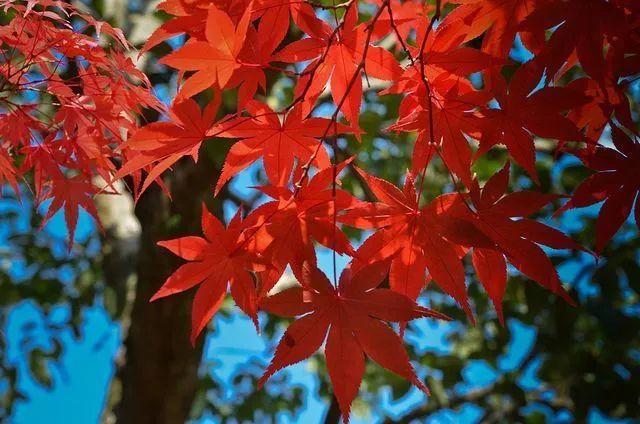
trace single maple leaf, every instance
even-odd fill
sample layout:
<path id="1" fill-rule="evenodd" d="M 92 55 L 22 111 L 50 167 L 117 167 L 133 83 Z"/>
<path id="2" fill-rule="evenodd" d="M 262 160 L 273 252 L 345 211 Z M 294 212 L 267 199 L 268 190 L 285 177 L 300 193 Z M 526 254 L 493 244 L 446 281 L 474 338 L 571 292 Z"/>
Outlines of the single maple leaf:
<path id="1" fill-rule="evenodd" d="M 583 150 L 575 152 L 585 165 L 596 172 L 590 176 L 577 187 L 570 200 L 560 209 L 563 211 L 569 209 L 586 207 L 604 201 L 599 213 L 596 223 L 596 252 L 601 252 L 626 220 L 632 210 L 635 201 L 635 222 L 640 228 L 640 204 L 636 198 L 640 189 L 640 182 L 636 174 L 640 168 L 640 143 L 637 136 L 630 137 L 619 127 L 611 125 L 612 139 L 615 149 L 598 145 L 594 152 Z"/>
<path id="2" fill-rule="evenodd" d="M 52 199 L 41 225 L 42 228 L 55 214 L 59 210 L 64 209 L 64 215 L 68 233 L 68 248 L 70 252 L 72 250 L 78 218 L 79 208 L 83 209 L 87 212 L 100 224 L 97 211 L 93 201 L 93 196 L 98 193 L 98 188 L 88 181 L 81 175 L 70 178 L 66 178 L 62 177 L 50 180 L 46 183 L 47 189 L 46 195 L 42 200 Z"/>
<path id="3" fill-rule="evenodd" d="M 7 111 L 0 114 L 0 131 L 4 142 L 16 148 L 23 145 L 27 145 L 31 142 L 33 135 L 45 129 L 44 123 L 35 118 L 34 113 L 37 107 L 34 103 L 29 105 L 21 105 L 20 108 L 13 111 Z"/>
<path id="4" fill-rule="evenodd" d="M 350 128 L 344 125 L 325 118 L 315 117 L 305 117 L 301 106 L 297 105 L 284 116 L 275 112 L 266 105 L 256 101 L 250 101 L 245 105 L 250 117 L 239 117 L 228 120 L 210 129 L 209 134 L 224 138 L 241 138 L 242 140 L 233 145 L 226 158 L 225 163 L 216 187 L 216 195 L 228 180 L 255 161 L 262 158 L 267 176 L 271 184 L 278 186 L 286 185 L 291 175 L 296 160 L 303 165 L 311 160 L 311 164 L 320 170 L 331 166 L 331 162 L 324 146 L 320 145 L 324 140 L 319 138 L 336 136 L 337 134 L 350 132 Z"/>
<path id="5" fill-rule="evenodd" d="M 340 222 L 361 229 L 377 229 L 377 231 L 365 241 L 356 253 L 355 270 L 362 264 L 391 259 L 390 285 L 391 289 L 415 300 L 427 282 L 427 271 L 436 284 L 457 301 L 473 321 L 472 313 L 468 303 L 464 269 L 460 259 L 464 254 L 459 245 L 490 245 L 488 239 L 463 220 L 441 214 L 441 202 L 449 202 L 446 196 L 435 199 L 432 203 L 420 208 L 418 204 L 418 193 L 410 174 L 406 179 L 402 190 L 383 180 L 369 175 L 362 170 L 358 171 L 379 202 L 361 202 L 339 216 Z"/>
<path id="6" fill-rule="evenodd" d="M 560 231 L 527 217 L 537 212 L 543 207 L 561 196 L 530 191 L 523 191 L 505 194 L 508 185 L 509 173 L 509 162 L 504 168 L 489 179 L 481 190 L 476 179 L 467 199 L 461 197 L 454 197 L 445 206 L 446 213 L 469 222 L 491 240 L 491 244 L 473 245 L 472 260 L 480 281 L 485 288 L 493 302 L 501 322 L 503 322 L 501 302 L 506 288 L 506 265 L 507 261 L 522 273 L 570 303 L 575 304 L 563 287 L 553 264 L 539 244 L 556 249 L 586 250 Z"/>
<path id="7" fill-rule="evenodd" d="M 229 285 L 231 294 L 238 307 L 250 317 L 258 329 L 257 312 L 257 296 L 254 280 L 249 271 L 261 271 L 265 269 L 256 255 L 249 254 L 241 245 L 241 236 L 244 228 L 239 210 L 226 228 L 216 217 L 211 214 L 203 203 L 202 210 L 202 230 L 205 237 L 190 236 L 159 242 L 157 244 L 189 262 L 179 267 L 153 296 L 150 301 L 179 293 L 200 284 L 193 300 L 192 315 L 191 343 L 195 344 L 196 339 L 221 306 Z"/>
<path id="8" fill-rule="evenodd" d="M 115 175 L 113 179 L 118 179 L 147 167 L 151 166 L 143 185 L 137 194 L 137 198 L 148 188 L 151 183 L 159 178 L 162 173 L 184 156 L 190 156 L 197 162 L 199 149 L 206 136 L 207 132 L 215 121 L 220 102 L 220 96 L 216 96 L 201 112 L 197 103 L 191 99 L 185 99 L 173 104 L 169 115 L 170 121 L 164 122 L 154 122 L 140 128 L 120 147 L 130 153 L 122 166 Z"/>
<path id="9" fill-rule="evenodd" d="M 21 153 L 25 155 L 25 159 L 18 171 L 21 175 L 30 170 L 34 173 L 33 174 L 35 193 L 35 203 L 40 203 L 46 198 L 48 185 L 51 180 L 64 180 L 64 174 L 59 165 L 65 161 L 54 147 L 55 143 L 52 136 L 48 136 L 41 144 L 32 144 L 25 146 L 21 149 Z"/>
<path id="10" fill-rule="evenodd" d="M 356 396 L 364 374 L 365 355 L 385 368 L 406 379 L 428 394 L 427 388 L 416 374 L 402 345 L 402 340 L 385 322 L 404 322 L 423 317 L 448 319 L 443 315 L 418 305 L 407 297 L 387 289 L 377 288 L 384 279 L 388 271 L 388 260 L 362 268 L 353 274 L 348 267 L 342 274 L 338 286 L 334 287 L 323 273 L 313 265 L 305 262 L 298 277 L 301 287 L 293 287 L 262 300 L 260 305 L 262 309 L 280 316 L 289 317 L 302 316 L 289 325 L 278 345 L 272 360 L 259 381 L 260 387 L 278 370 L 301 361 L 313 355 L 327 339 L 324 351 L 330 378 L 345 424 L 349 421 L 351 403 Z"/>
<path id="11" fill-rule="evenodd" d="M 361 75 L 365 70 L 367 75 L 382 80 L 391 81 L 400 76 L 402 69 L 392 54 L 381 47 L 372 45 L 366 46 L 367 34 L 365 25 L 357 25 L 358 17 L 357 7 L 349 7 L 344 17 L 343 25 L 335 33 L 327 23 L 316 17 L 314 11 L 303 8 L 294 17 L 299 26 L 310 36 L 287 45 L 276 55 L 277 59 L 286 62 L 297 62 L 311 60 L 297 82 L 294 94 L 298 96 L 304 95 L 308 105 L 312 105 L 330 81 L 332 98 L 351 125 L 357 129 L 362 99 L 362 86 Z M 359 66 L 362 61 L 364 66 Z M 363 59 L 366 48 L 366 55 Z"/>
<path id="12" fill-rule="evenodd" d="M 537 89 L 542 77 L 542 71 L 535 62 L 531 61 L 520 66 L 511 79 L 508 88 L 501 74 L 494 72 L 489 74 L 490 83 L 499 107 L 484 110 L 483 131 L 476 157 L 485 153 L 496 144 L 504 144 L 515 161 L 524 168 L 537 184 L 538 178 L 535 166 L 535 151 L 534 136 L 555 139 L 562 141 L 580 141 L 584 138 L 573 123 L 562 113 L 586 103 L 587 98 L 580 93 L 565 87 L 545 87 Z"/>
<path id="13" fill-rule="evenodd" d="M 422 85 L 418 85 L 414 92 L 404 98 L 401 103 L 397 122 L 388 128 L 394 131 L 418 131 L 412 159 L 412 171 L 419 174 L 427 165 L 434 154 L 438 152 L 446 166 L 468 187 L 471 183 L 471 171 L 472 153 L 467 136 L 479 138 L 482 125 L 482 117 L 478 112 L 488 101 L 488 92 L 474 90 L 470 85 L 457 80 L 442 77 L 431 82 L 429 91 Z"/>
<path id="14" fill-rule="evenodd" d="M 284 45 L 275 55 L 275 59 L 282 62 L 291 63 L 313 60 L 322 54 L 324 49 L 326 49 L 326 41 L 332 36 L 333 30 L 329 24 L 316 16 L 315 10 L 308 4 L 304 3 L 300 3 L 291 9 L 291 15 L 294 23 L 309 37 L 301 39 L 289 44 Z"/>
<path id="15" fill-rule="evenodd" d="M 205 31 L 206 41 L 190 40 L 178 50 L 162 58 L 159 63 L 165 64 L 181 71 L 197 71 L 186 79 L 179 92 L 178 97 L 184 98 L 191 97 L 214 85 L 221 89 L 225 88 L 235 70 L 241 66 L 237 59 L 244 44 L 251 15 L 251 6 L 247 9 L 236 26 L 229 16 L 212 4 L 209 8 Z"/>
<path id="16" fill-rule="evenodd" d="M 238 88 L 237 108 L 240 112 L 250 100 L 254 98 L 256 91 L 260 88 L 264 91 L 267 87 L 267 78 L 265 73 L 266 69 L 277 69 L 270 64 L 274 59 L 274 51 L 283 40 L 289 28 L 290 14 L 290 9 L 296 10 L 301 5 L 297 3 L 292 3 L 286 0 L 260 0 L 253 2 L 251 20 L 260 19 L 257 29 L 249 25 L 243 47 L 238 55 L 238 61 L 240 65 L 233 73 L 226 88 Z"/>
<path id="17" fill-rule="evenodd" d="M 446 34 L 437 28 L 429 33 L 424 48 L 408 46 L 408 50 L 414 59 L 399 78 L 388 88 L 380 92 L 381 95 L 394 94 L 405 96 L 399 111 L 398 122 L 391 129 L 415 128 L 419 132 L 412 158 L 414 172 L 419 172 L 429 161 L 444 137 L 459 142 L 444 144 L 450 164 L 464 175 L 464 169 L 469 153 L 455 127 L 463 119 L 467 122 L 460 128 L 472 135 L 479 135 L 479 123 L 477 111 L 484 110 L 486 103 L 489 99 L 488 92 L 476 90 L 467 77 L 473 73 L 493 71 L 502 64 L 501 60 L 484 52 L 449 40 Z M 433 118 L 434 128 L 433 143 L 430 130 Z M 440 128 L 443 124 L 449 127 L 449 131 Z M 429 113 L 429 108 L 434 110 L 433 117 Z M 430 106 L 429 97 L 434 105 Z M 456 164 L 460 159 L 463 164 Z M 469 182 L 471 178 L 463 177 Z"/>

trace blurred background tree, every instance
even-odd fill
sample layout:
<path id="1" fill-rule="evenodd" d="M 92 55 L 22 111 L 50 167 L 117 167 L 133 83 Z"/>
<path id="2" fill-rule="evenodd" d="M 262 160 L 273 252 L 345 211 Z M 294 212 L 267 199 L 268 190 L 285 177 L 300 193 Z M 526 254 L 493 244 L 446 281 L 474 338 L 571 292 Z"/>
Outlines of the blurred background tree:
<path id="1" fill-rule="evenodd" d="M 226 309 L 195 349 L 188 343 L 190 298 L 180 295 L 149 305 L 148 299 L 176 266 L 173 257 L 155 246 L 156 241 L 199 232 L 200 203 L 204 200 L 221 219 L 241 205 L 250 208 L 261 200 L 245 188 L 265 179 L 254 166 L 215 199 L 211 191 L 231 142 L 220 140 L 206 144 L 199 164 L 181 163 L 164 180 L 174 199 L 170 201 L 156 186 L 146 192 L 135 206 L 124 185 L 119 196 L 102 196 L 96 201 L 105 230 L 100 234 L 85 215 L 71 255 L 67 255 L 59 219 L 39 230 L 41 215 L 33 211 L 25 189 L 20 204 L 7 186 L 0 207 L 0 356 L 0 416 L 10 422 L 24 422 L 42 389 L 57 395 L 61 406 L 79 402 L 91 403 L 96 421 L 132 423 L 181 423 L 191 419 L 229 422 L 296 421 L 303 415 L 316 422 L 337 422 L 339 415 L 320 356 L 278 377 L 267 390 L 257 391 L 255 383 L 282 330 L 279 320 L 264 316 L 264 332 L 273 341 L 265 346 L 248 336 L 245 345 L 256 347 L 234 352 L 215 345 L 224 339 L 245 337 L 243 319 Z M 421 376 L 427 379 L 433 395 L 426 400 L 405 382 L 370 363 L 355 409 L 355 420 L 401 422 L 509 422 L 604 421 L 615 418 L 633 421 L 640 417 L 640 241 L 631 225 L 617 236 L 598 263 L 584 253 L 555 254 L 554 261 L 579 304 L 575 309 L 513 271 L 505 301 L 506 328 L 501 327 L 490 304 L 469 272 L 470 289 L 479 324 L 471 326 L 460 311 L 434 288 L 422 301 L 456 318 L 455 323 L 412 322 L 405 337 Z M 340 148 L 357 153 L 359 162 L 373 173 L 395 183 L 400 182 L 409 163 L 411 139 L 382 131 L 395 119 L 399 97 L 378 97 L 373 89 L 367 93 L 361 125 L 368 132 L 361 143 L 340 139 Z M 98 0 L 81 3 L 97 17 L 123 29 L 138 48 L 164 17 L 154 12 L 155 4 L 142 1 Z M 557 155 L 540 139 L 539 170 L 542 191 L 570 193 L 586 175 L 573 158 Z M 156 62 L 172 48 L 165 43 L 138 60 L 162 101 L 169 103 L 176 89 L 176 75 Z M 552 219 L 550 208 L 542 218 L 572 234 L 577 241 L 591 245 L 597 206 Z M 64 367 L 81 367 L 66 352 L 82 343 L 91 343 L 82 370 L 91 389 L 72 400 L 56 392 L 77 373 Z M 429 169 L 425 186 L 427 200 L 453 187 L 445 168 L 436 160 Z M 269 75 L 270 104 L 283 105 L 292 98 L 292 82 Z M 483 157 L 473 169 L 482 178 L 503 165 L 507 155 L 497 151 Z M 88 322 L 93 314 L 106 316 L 103 336 L 92 335 Z M 367 196 L 360 180 L 348 174 L 344 182 L 355 195 Z M 519 168 L 512 178 L 514 190 L 532 185 Z M 224 105 L 233 110 L 234 92 L 225 92 Z M 511 58 L 520 63 L 526 53 L 516 47 Z M 639 84 L 632 85 L 629 93 L 637 101 Z M 150 122 L 161 118 L 151 113 L 143 118 Z M 350 235 L 357 241 L 365 235 L 354 231 Z"/>

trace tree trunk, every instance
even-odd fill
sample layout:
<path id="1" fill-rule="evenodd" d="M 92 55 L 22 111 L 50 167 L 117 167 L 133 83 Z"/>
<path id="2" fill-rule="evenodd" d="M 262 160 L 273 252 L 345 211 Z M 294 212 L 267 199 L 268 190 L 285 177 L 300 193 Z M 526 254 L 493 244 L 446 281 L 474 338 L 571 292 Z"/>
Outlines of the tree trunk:
<path id="1" fill-rule="evenodd" d="M 158 241 L 200 232 L 200 219 L 201 203 L 215 180 L 213 169 L 202 162 L 195 167 L 192 162 L 179 164 L 171 173 L 167 173 L 166 184 L 173 196 L 171 200 L 155 186 L 144 194 L 134 210 L 141 229 L 137 246 L 137 260 L 129 262 L 134 263 L 135 287 L 131 296 L 123 296 L 130 299 L 130 308 L 123 307 L 123 328 L 124 346 L 116 362 L 118 368 L 111 389 L 107 409 L 113 409 L 104 415 L 104 421 L 141 424 L 173 424 L 184 423 L 187 419 L 198 388 L 198 371 L 201 360 L 203 345 L 202 336 L 195 348 L 189 343 L 190 325 L 191 294 L 184 294 L 149 303 L 149 299 L 180 263 L 173 255 L 155 245 Z M 122 240 L 109 239 L 108 231 L 105 241 L 104 273 L 107 284 L 122 286 L 123 275 L 128 274 L 121 267 L 126 265 L 126 261 L 109 260 L 122 245 Z M 221 217 L 221 201 L 217 201 L 212 212 Z"/>

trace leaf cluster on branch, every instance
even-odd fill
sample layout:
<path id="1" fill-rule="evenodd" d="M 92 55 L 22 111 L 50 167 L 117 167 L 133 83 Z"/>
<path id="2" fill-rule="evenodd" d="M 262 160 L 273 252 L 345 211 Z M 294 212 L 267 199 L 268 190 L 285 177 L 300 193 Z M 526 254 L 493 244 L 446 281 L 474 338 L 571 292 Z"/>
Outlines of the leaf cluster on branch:
<path id="1" fill-rule="evenodd" d="M 93 198 L 100 190 L 91 180 L 96 175 L 110 182 L 117 167 L 116 162 L 127 157 L 118 147 L 138 128 L 138 115 L 146 108 L 163 109 L 163 105 L 152 95 L 150 84 L 144 73 L 137 69 L 127 53 L 131 48 L 121 30 L 79 11 L 63 1 L 0 1 L 4 22 L 0 27 L 0 182 L 11 186 L 17 194 L 21 177 L 32 176 L 35 201 L 39 204 L 51 198 L 45 222 L 59 210 L 64 209 L 71 249 L 78 216 L 78 208 L 82 208 L 97 219 Z"/>
<path id="2" fill-rule="evenodd" d="M 137 127 L 136 118 L 144 107 L 163 108 L 151 95 L 148 81 L 125 54 L 128 46 L 121 32 L 57 1 L 2 2 L 8 22 L 0 27 L 2 45 L 0 99 L 0 176 L 17 189 L 18 177 L 32 172 L 38 200 L 53 199 L 48 215 L 63 207 L 72 239 L 79 206 L 94 214 L 92 175 L 111 181 L 132 176 L 137 198 L 185 155 L 197 160 L 201 144 L 236 138 L 215 185 L 215 195 L 243 169 L 261 160 L 268 183 L 254 189 L 273 199 L 247 212 L 241 209 L 226 226 L 203 208 L 202 229 L 205 237 L 190 236 L 159 243 L 187 261 L 171 275 L 153 299 L 198 287 L 192 307 L 192 343 L 216 313 L 229 290 L 238 307 L 258 325 L 259 310 L 297 319 L 288 327 L 260 384 L 278 370 L 309 357 L 325 343 L 328 372 L 345 421 L 362 380 L 365 356 L 427 391 L 410 364 L 400 336 L 388 323 L 400 323 L 401 334 L 407 322 L 422 317 L 449 319 L 416 303 L 420 294 L 434 284 L 454 299 L 473 322 L 473 313 L 467 293 L 463 260 L 468 256 L 502 323 L 502 303 L 507 283 L 507 264 L 571 303 L 545 248 L 589 250 L 533 217 L 543 207 L 570 197 L 558 212 L 604 201 L 597 227 L 595 250 L 599 254 L 630 214 L 640 186 L 634 175 L 640 164 L 640 145 L 627 91 L 640 73 L 640 6 L 634 0 L 369 0 L 349 0 L 340 4 L 302 0 L 164 0 L 157 8 L 171 17 L 149 37 L 143 53 L 179 35 L 187 41 L 159 61 L 179 74 L 179 89 L 165 120 Z M 359 168 L 356 155 L 340 162 L 345 138 L 361 139 L 364 132 L 360 125 L 364 89 L 374 78 L 387 83 L 377 96 L 401 96 L 396 121 L 385 131 L 414 135 L 412 162 L 401 187 Z M 511 165 L 519 165 L 537 185 L 535 138 L 555 139 L 559 152 L 570 152 L 595 172 L 569 197 L 533 190 L 508 193 Z M 429 201 L 424 198 L 426 168 L 436 159 L 444 163 L 452 190 Z M 475 162 L 498 146 L 506 147 L 510 160 L 490 178 L 481 182 L 472 170 Z M 272 89 L 267 80 L 274 74 L 293 83 L 293 98 L 279 109 L 265 101 Z M 357 176 L 373 196 L 363 201 L 341 187 L 339 176 L 347 170 Z M 331 279 L 318 270 L 315 248 L 318 243 L 334 251 Z M 273 294 L 273 288 L 289 266 L 301 285 Z M 357 250 L 343 231 L 344 225 L 372 233 Z M 236 91 L 235 113 L 219 117 L 222 93 Z M 525 63 L 515 64 L 509 53 L 520 42 L 531 56 Z M 352 257 L 347 269 L 337 277 L 336 253 Z M 321 99 L 328 88 L 333 110 L 327 117 Z M 607 128 L 613 132 L 613 147 L 601 143 Z"/>

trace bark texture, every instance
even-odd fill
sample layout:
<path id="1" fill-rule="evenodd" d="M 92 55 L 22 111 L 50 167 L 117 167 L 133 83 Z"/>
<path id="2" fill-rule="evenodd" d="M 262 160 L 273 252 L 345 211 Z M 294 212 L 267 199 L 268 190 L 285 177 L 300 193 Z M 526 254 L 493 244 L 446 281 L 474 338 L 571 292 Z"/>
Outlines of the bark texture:
<path id="1" fill-rule="evenodd" d="M 158 241 L 200 232 L 201 201 L 207 196 L 216 177 L 213 168 L 202 163 L 196 166 L 192 163 L 180 164 L 167 177 L 165 181 L 173 197 L 172 201 L 156 186 L 143 195 L 135 209 L 135 216 L 126 217 L 126 207 L 101 205 L 101 211 L 109 210 L 116 215 L 116 222 L 123 222 L 136 217 L 140 230 L 137 240 L 128 239 L 116 231 L 107 229 L 104 239 L 104 273 L 107 284 L 116 287 L 121 308 L 125 341 L 116 361 L 117 369 L 103 421 L 110 422 L 145 424 L 178 424 L 187 421 L 198 387 L 198 371 L 203 348 L 202 338 L 194 348 L 189 342 L 191 298 L 189 294 L 174 296 L 149 304 L 149 299 L 180 263 L 174 256 L 155 245 Z M 221 216 L 221 201 L 217 201 L 211 209 L 216 215 Z M 112 196 L 115 200 L 121 196 Z"/>

